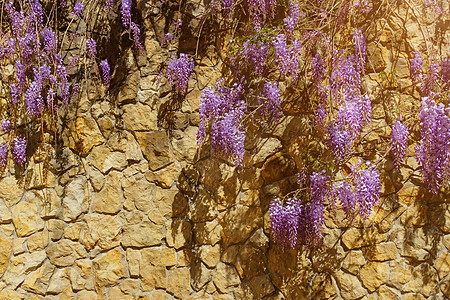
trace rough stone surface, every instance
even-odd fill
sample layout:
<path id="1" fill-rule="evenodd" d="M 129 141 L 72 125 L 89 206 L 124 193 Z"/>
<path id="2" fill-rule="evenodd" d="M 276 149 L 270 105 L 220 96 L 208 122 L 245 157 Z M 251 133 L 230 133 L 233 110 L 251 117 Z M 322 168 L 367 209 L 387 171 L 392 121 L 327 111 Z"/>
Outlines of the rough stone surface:
<path id="1" fill-rule="evenodd" d="M 17 234 L 20 237 L 28 236 L 42 229 L 44 225 L 42 220 L 39 216 L 38 207 L 32 203 L 20 202 L 11 209 L 13 221 Z"/>
<path id="2" fill-rule="evenodd" d="M 364 286 L 371 292 L 375 291 L 379 286 L 387 281 L 387 267 L 384 263 L 374 262 L 368 262 L 365 266 L 361 268 L 359 276 Z"/>
<path id="3" fill-rule="evenodd" d="M 125 268 L 122 262 L 123 258 L 123 254 L 116 248 L 107 252 L 107 253 L 93 261 L 94 272 L 96 280 L 96 285 L 99 287 L 109 286 L 117 284 L 120 279 L 126 276 Z"/>
<path id="4" fill-rule="evenodd" d="M 367 291 L 365 291 L 357 277 L 347 273 L 340 271 L 335 274 L 335 277 L 341 292 L 341 296 L 345 299 L 356 299 L 361 297 L 365 295 Z"/>

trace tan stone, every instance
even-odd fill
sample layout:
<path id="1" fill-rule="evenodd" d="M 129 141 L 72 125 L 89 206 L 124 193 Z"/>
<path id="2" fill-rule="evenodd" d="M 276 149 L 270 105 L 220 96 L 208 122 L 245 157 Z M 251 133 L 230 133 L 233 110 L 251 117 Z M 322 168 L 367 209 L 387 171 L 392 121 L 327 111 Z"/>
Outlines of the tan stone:
<path id="1" fill-rule="evenodd" d="M 311 297 L 314 299 L 330 299 L 335 295 L 337 294 L 337 291 L 332 279 L 332 275 L 325 273 L 320 273 L 315 276 L 313 280 L 312 285 Z"/>
<path id="2" fill-rule="evenodd" d="M 406 205 L 409 205 L 416 201 L 420 200 L 420 198 L 424 193 L 425 195 L 425 190 L 422 188 L 416 185 L 411 182 L 406 182 L 401 189 L 397 192 L 398 201 Z"/>
<path id="3" fill-rule="evenodd" d="M 70 282 L 65 273 L 64 270 L 60 269 L 56 269 L 53 274 L 50 280 L 49 285 L 47 289 L 47 293 L 54 294 L 58 294 L 64 291 L 69 288 L 70 288 Z"/>
<path id="4" fill-rule="evenodd" d="M 75 260 L 86 257 L 86 251 L 82 245 L 76 242 L 71 241 L 66 239 L 62 239 L 54 243 L 50 243 L 46 251 L 48 257 L 52 264 L 61 267 L 69 266 L 73 264 Z"/>
<path id="5" fill-rule="evenodd" d="M 106 250 L 113 248 L 119 245 L 120 241 L 122 227 L 125 221 L 121 215 L 114 215 L 116 216 L 109 215 L 97 214 L 93 213 L 88 215 L 84 219 L 85 223 L 81 230 L 79 234 L 80 238 L 80 242 L 87 248 L 85 249 L 91 250 L 97 246 L 101 249 Z"/>
<path id="6" fill-rule="evenodd" d="M 133 184 L 124 185 L 124 195 L 126 199 L 133 202 L 136 208 L 144 212 L 145 213 L 149 213 L 155 206 L 152 200 L 153 200 L 155 193 L 156 186 L 152 183 L 150 183 L 146 180 L 141 180 L 131 183 Z"/>
<path id="7" fill-rule="evenodd" d="M 29 251 L 31 252 L 43 250 L 46 248 L 49 242 L 49 234 L 48 230 L 44 230 L 40 232 L 35 234 L 27 239 L 27 246 Z"/>
<path id="8" fill-rule="evenodd" d="M 447 298 L 448 299 L 450 299 L 450 276 L 447 276 L 440 284 L 440 288 L 442 292 Z"/>
<path id="9" fill-rule="evenodd" d="M 383 263 L 377 262 L 369 262 L 360 270 L 360 274 L 359 276 L 364 286 L 371 292 L 375 291 L 380 285 L 384 284 L 387 280 L 387 265 Z"/>
<path id="10" fill-rule="evenodd" d="M 181 219 L 177 219 L 172 220 L 168 225 L 166 237 L 166 241 L 169 247 L 173 247 L 178 250 L 183 247 L 190 245 L 192 238 L 192 227 L 191 223 Z"/>
<path id="11" fill-rule="evenodd" d="M 174 266 L 176 262 L 175 255 L 175 249 L 171 248 L 159 247 L 152 247 L 150 248 L 146 248 L 141 251 L 142 260 L 141 264 L 151 264 L 157 266 L 162 266 L 169 267 Z"/>
<path id="12" fill-rule="evenodd" d="M 37 293 L 43 295 L 45 295 L 48 286 L 52 275 L 56 267 L 46 261 L 42 266 L 35 271 L 29 274 L 21 286 L 24 289 L 30 292 Z"/>
<path id="13" fill-rule="evenodd" d="M 145 176 L 148 181 L 153 182 L 165 189 L 170 188 L 173 186 L 174 182 L 176 182 L 178 178 L 181 171 L 181 167 L 179 162 L 175 162 L 159 170 L 155 171 L 150 171 L 146 172 Z"/>
<path id="14" fill-rule="evenodd" d="M 89 163 L 91 164 L 104 174 L 108 173 L 112 169 L 122 171 L 128 164 L 125 154 L 117 151 L 113 151 L 106 146 L 102 145 L 94 148 L 91 152 L 89 159 Z"/>
<path id="15" fill-rule="evenodd" d="M 367 229 L 353 228 L 348 229 L 342 236 L 342 241 L 348 249 L 353 249 L 358 248 L 375 244 L 382 242 L 386 239 L 385 235 L 378 232 L 376 228 L 372 227 Z"/>
<path id="16" fill-rule="evenodd" d="M 139 288 L 139 280 L 137 279 L 125 279 L 120 285 L 120 287 L 121 291 L 127 294 L 130 294 L 135 295 L 137 292 Z"/>
<path id="17" fill-rule="evenodd" d="M 450 204 L 446 203 L 440 203 L 442 204 L 437 204 L 430 207 L 429 212 L 429 218 L 439 229 L 445 233 L 450 233 Z"/>
<path id="18" fill-rule="evenodd" d="M 399 300 L 402 298 L 394 290 L 384 285 L 382 285 L 378 290 L 378 299 L 386 299 Z"/>
<path id="19" fill-rule="evenodd" d="M 14 238 L 12 242 L 12 251 L 14 255 L 18 255 L 25 252 L 26 251 L 24 243 L 25 242 L 25 238 Z"/>
<path id="20" fill-rule="evenodd" d="M 221 230 L 222 226 L 219 223 L 217 219 L 210 222 L 194 223 L 194 229 L 195 239 L 198 244 L 201 245 L 207 244 L 211 245 L 215 245 L 217 243 L 221 240 Z M 172 233 L 170 236 L 175 236 Z M 188 227 L 187 223 L 185 227 Z M 185 235 L 188 235 L 187 231 Z M 169 236 L 169 231 L 167 235 Z M 173 228 L 172 231 L 173 233 Z"/>
<path id="21" fill-rule="evenodd" d="M 39 206 L 41 206 L 41 216 L 46 218 L 59 216 L 61 211 L 61 198 L 59 197 L 54 189 L 45 189 L 42 194 L 42 198 L 41 198 L 39 203 L 35 203 Z M 27 201 L 30 202 L 32 201 Z"/>
<path id="22" fill-rule="evenodd" d="M 66 229 L 65 227 L 64 236 L 65 238 L 76 241 L 80 238 L 80 232 L 84 224 L 82 223 L 73 223 L 75 224 L 70 224 Z"/>
<path id="23" fill-rule="evenodd" d="M 435 263 L 434 262 L 434 266 L 438 272 L 439 278 L 441 279 L 447 275 L 450 274 L 450 253 L 448 252 L 443 252 L 437 259 Z"/>
<path id="24" fill-rule="evenodd" d="M 213 246 L 209 245 L 200 246 L 198 253 L 198 254 L 200 258 L 208 267 L 212 268 L 216 266 L 220 259 L 221 251 L 221 249 L 220 244 L 217 244 Z"/>
<path id="25" fill-rule="evenodd" d="M 443 242 L 444 246 L 448 249 L 446 250 L 450 250 L 450 235 L 446 235 L 445 237 L 444 235 Z"/>
<path id="26" fill-rule="evenodd" d="M 209 282 L 210 282 L 214 273 L 214 270 L 208 268 L 199 260 L 193 260 L 191 266 L 190 264 L 191 278 L 191 283 L 192 287 L 195 291 L 204 290 L 206 289 L 205 285 Z"/>
<path id="27" fill-rule="evenodd" d="M 193 126 L 189 126 L 189 127 L 185 129 L 183 137 L 181 139 L 175 140 L 172 143 L 173 149 L 175 156 L 178 161 L 185 161 L 189 163 L 193 163 L 197 154 L 199 146 L 197 144 L 197 138 L 196 140 L 197 132 L 197 128 Z"/>
<path id="28" fill-rule="evenodd" d="M 188 266 L 192 264 L 195 259 L 195 258 L 191 250 L 189 249 L 183 249 L 179 251 L 177 251 L 177 262 L 176 266 L 179 267 Z"/>
<path id="29" fill-rule="evenodd" d="M 119 287 L 113 287 L 109 289 L 108 295 L 108 299 L 115 299 L 128 300 L 132 300 L 135 298 L 131 295 L 128 295 L 122 292 Z"/>
<path id="30" fill-rule="evenodd" d="M 247 239 L 254 230 L 262 226 L 263 221 L 261 209 L 257 207 L 238 206 L 232 208 L 226 212 L 222 220 L 219 221 L 222 226 L 221 235 L 224 242 L 224 246 L 227 246 L 241 242 Z"/>
<path id="31" fill-rule="evenodd" d="M 62 212 L 64 221 L 71 221 L 75 220 L 82 214 L 87 212 L 89 208 L 89 196 L 88 185 L 85 176 L 76 176 L 65 188 L 65 195 L 62 201 Z"/>
<path id="32" fill-rule="evenodd" d="M 82 290 L 77 293 L 77 299 L 90 300 L 96 300 L 98 299 L 97 294 L 93 291 Z M 110 298 L 113 299 L 120 299 L 118 298 Z"/>
<path id="33" fill-rule="evenodd" d="M 411 257 L 419 261 L 423 261 L 432 256 L 437 254 L 436 252 L 437 250 L 435 246 L 440 240 L 440 232 L 434 228 L 430 227 L 420 227 L 418 228 L 406 228 L 406 233 L 403 239 L 402 256 Z"/>
<path id="34" fill-rule="evenodd" d="M 120 279 L 126 276 L 124 265 L 122 263 L 122 253 L 116 248 L 109 251 L 101 257 L 96 258 L 93 262 L 95 278 L 96 278 L 96 286 L 101 287 L 107 286 L 114 285 L 118 283 Z"/>
<path id="35" fill-rule="evenodd" d="M 78 116 L 75 122 L 75 127 L 76 131 L 75 142 L 76 146 L 81 153 L 85 154 L 89 152 L 94 146 L 99 145 L 103 142 L 104 138 L 99 129 L 96 122 L 92 117 L 88 116 Z"/>
<path id="36" fill-rule="evenodd" d="M 123 231 L 121 243 L 125 247 L 145 247 L 159 245 L 161 244 L 161 240 L 165 237 L 163 225 L 157 225 L 145 218 L 142 222 L 133 224 L 127 223 L 123 226 Z"/>
<path id="37" fill-rule="evenodd" d="M 156 290 L 152 293 L 151 298 L 151 300 L 165 300 L 170 299 L 170 295 L 168 294 L 163 290 Z"/>
<path id="38" fill-rule="evenodd" d="M 360 268 L 365 264 L 365 260 L 362 251 L 358 250 L 352 250 L 354 251 L 349 251 L 345 257 L 342 263 L 342 268 L 346 270 L 355 275 L 357 275 L 359 271 Z"/>
<path id="39" fill-rule="evenodd" d="M 86 260 L 77 260 L 75 263 L 75 269 L 77 270 L 81 277 L 86 278 L 90 277 L 92 274 L 92 267 L 90 261 Z"/>
<path id="40" fill-rule="evenodd" d="M 218 213 L 217 208 L 217 203 L 215 197 L 206 189 L 200 189 L 196 196 L 191 210 L 190 211 L 190 219 L 194 222 L 199 222 L 212 221 L 216 217 Z"/>
<path id="41" fill-rule="evenodd" d="M 69 287 L 63 291 L 60 296 L 59 300 L 74 300 L 75 298 L 73 294 L 73 291 L 71 287 Z"/>
<path id="42" fill-rule="evenodd" d="M 89 168 L 89 176 L 91 184 L 95 191 L 99 191 L 103 186 L 105 181 L 105 176 L 99 171 L 94 167 L 90 167 L 92 168 Z"/>
<path id="43" fill-rule="evenodd" d="M 11 252 L 12 240 L 12 239 L 7 238 L 0 234 L 0 277 L 3 275 L 6 270 L 8 265 Z"/>
<path id="44" fill-rule="evenodd" d="M 4 290 L 0 292 L 0 300 L 22 300 L 24 299 L 24 295 L 15 291 L 9 290 Z"/>
<path id="45" fill-rule="evenodd" d="M 139 271 L 140 259 L 140 251 L 131 249 L 132 248 L 128 248 L 126 251 L 126 255 L 128 264 L 128 268 L 130 273 L 130 276 L 135 277 L 139 276 L 140 270 Z"/>
<path id="46" fill-rule="evenodd" d="M 411 281 L 406 284 L 403 291 L 406 292 L 412 292 L 419 293 L 427 297 L 438 292 L 438 276 L 436 270 L 431 266 L 427 263 L 423 263 L 414 268 L 412 274 Z"/>
<path id="47" fill-rule="evenodd" d="M 28 236 L 42 229 L 43 229 L 43 222 L 40 217 L 37 206 L 34 204 L 25 202 L 21 202 L 15 206 L 11 209 L 13 222 L 16 229 L 16 234 L 20 237 Z"/>
<path id="48" fill-rule="evenodd" d="M 50 188 L 55 188 L 56 179 L 55 175 L 42 163 L 34 163 L 32 160 L 27 170 L 27 173 L 25 181 L 25 189 L 29 190 L 34 189 L 47 187 Z"/>
<path id="49" fill-rule="evenodd" d="M 137 140 L 141 147 L 142 152 L 149 163 L 149 166 L 151 170 L 155 171 L 162 168 L 162 167 L 166 166 L 172 162 L 172 153 L 170 149 L 170 143 L 168 135 L 165 131 L 154 131 L 152 132 L 136 132 L 136 136 Z"/>
<path id="50" fill-rule="evenodd" d="M 274 287 L 269 276 L 267 275 L 263 275 L 261 276 L 255 277 L 251 279 L 250 280 L 248 284 L 249 286 L 252 290 L 257 298 L 257 299 L 261 299 L 275 291 Z"/>
<path id="51" fill-rule="evenodd" d="M 190 275 L 189 268 L 176 268 L 169 270 L 167 284 L 167 291 L 172 294 L 179 298 L 183 299 L 187 297 L 190 293 Z"/>
<path id="52" fill-rule="evenodd" d="M 260 204 L 260 199 L 259 190 L 248 190 L 243 192 L 242 192 L 240 196 L 240 204 L 247 206 L 259 206 Z"/>
<path id="53" fill-rule="evenodd" d="M 117 95 L 117 100 L 119 103 L 123 103 L 131 101 L 135 101 L 137 95 L 139 80 L 139 72 L 134 72 L 134 73 L 128 76 L 123 84 L 120 88 L 118 96 Z"/>
<path id="54" fill-rule="evenodd" d="M 2 224 L 1 226 L 0 224 L 0 228 L 3 233 L 8 236 L 10 236 L 14 233 L 14 229 L 15 229 L 13 224 Z"/>
<path id="55" fill-rule="evenodd" d="M 22 197 L 24 189 L 23 190 L 24 185 L 23 182 L 17 181 L 15 177 L 11 176 L 10 176 L 3 178 L 0 182 L 0 198 L 2 198 L 8 208 L 12 207 L 14 205 L 19 202 Z"/>
<path id="56" fill-rule="evenodd" d="M 395 243 L 391 242 L 385 242 L 387 243 L 382 243 L 371 246 L 368 247 L 364 249 L 365 254 L 368 259 L 374 261 L 383 261 L 395 259 L 397 256 L 397 249 Z"/>
<path id="57" fill-rule="evenodd" d="M 427 215 L 428 207 L 419 203 L 415 203 L 409 208 L 408 208 L 402 216 L 401 218 L 401 222 L 406 226 L 410 227 L 415 226 L 423 226 L 426 224 L 427 220 Z"/>
<path id="58" fill-rule="evenodd" d="M 122 174 L 116 171 L 112 171 L 107 177 L 104 187 L 94 196 L 91 207 L 92 211 L 100 213 L 115 214 L 123 207 L 124 197 L 122 192 L 121 181 L 123 177 Z"/>
<path id="59" fill-rule="evenodd" d="M 156 206 L 160 212 L 165 218 L 169 219 L 172 217 L 174 208 L 173 209 L 173 205 L 175 198 L 176 194 L 178 193 L 178 189 L 163 189 L 159 187 L 157 187 L 154 202 Z"/>
<path id="60" fill-rule="evenodd" d="M 389 279 L 388 283 L 398 289 L 402 289 L 400 288 L 411 279 L 412 268 L 413 268 L 409 263 L 408 261 L 403 259 L 404 260 L 398 260 L 390 262 L 390 266 Z"/>
<path id="61" fill-rule="evenodd" d="M 239 257 L 240 258 L 239 262 L 235 265 L 239 273 L 241 278 L 250 278 L 263 275 L 266 273 L 266 269 L 267 259 L 265 253 L 260 249 L 255 247 L 250 244 L 246 244 L 240 248 Z"/>
<path id="62" fill-rule="evenodd" d="M 12 221 L 11 213 L 10 212 L 8 208 L 3 202 L 4 201 L 0 201 L 0 223 L 8 223 Z"/>
<path id="63" fill-rule="evenodd" d="M 166 268 L 163 266 L 155 266 L 151 264 L 145 264 L 141 263 L 140 266 L 141 283 L 141 287 L 142 291 L 151 291 L 155 288 L 160 288 L 167 289 L 167 279 Z"/>
<path id="64" fill-rule="evenodd" d="M 345 299 L 356 299 L 361 297 L 365 295 L 366 293 L 360 282 L 357 277 L 347 273 L 344 273 L 343 271 L 339 271 L 335 273 L 335 277 L 337 282 L 340 289 L 341 296 Z"/>
<path id="65" fill-rule="evenodd" d="M 224 293 L 228 293 L 233 290 L 233 287 L 240 285 L 240 279 L 238 273 L 234 267 L 221 262 L 217 264 L 216 272 L 213 277 L 213 281 L 216 286 L 220 292 Z"/>
<path id="66" fill-rule="evenodd" d="M 139 130 L 143 130 L 148 131 L 157 129 L 157 110 L 152 110 L 149 106 L 139 103 L 135 104 L 131 104 L 123 106 L 123 113 L 122 117 L 125 125 L 125 129 L 133 131 Z"/>
<path id="67" fill-rule="evenodd" d="M 2 279 L 6 284 L 15 289 L 17 286 L 23 282 L 31 271 L 36 270 L 37 267 L 41 265 L 46 258 L 46 254 L 44 250 L 32 253 L 24 253 L 17 256 L 11 257 L 9 265 L 6 273 Z"/>
<path id="68" fill-rule="evenodd" d="M 65 224 L 64 221 L 57 219 L 50 219 L 46 221 L 45 220 L 46 226 L 50 234 L 50 237 L 52 241 L 58 240 L 62 238 L 64 232 L 64 228 Z"/>

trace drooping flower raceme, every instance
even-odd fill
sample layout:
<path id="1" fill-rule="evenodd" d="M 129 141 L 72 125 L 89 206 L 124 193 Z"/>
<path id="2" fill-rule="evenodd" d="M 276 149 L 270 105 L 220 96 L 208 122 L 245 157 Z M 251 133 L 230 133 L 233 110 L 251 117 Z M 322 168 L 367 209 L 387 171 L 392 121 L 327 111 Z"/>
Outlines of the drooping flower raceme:
<path id="1" fill-rule="evenodd" d="M 108 88 L 110 84 L 110 80 L 111 76 L 110 71 L 110 67 L 107 59 L 100 61 L 100 65 L 99 63 L 102 73 L 102 78 L 105 85 Z"/>
<path id="2" fill-rule="evenodd" d="M 262 106 L 260 111 L 263 117 L 267 120 L 272 119 L 275 123 L 281 116 L 281 100 L 280 91 L 277 82 L 266 81 L 264 87 L 263 92 L 258 99 L 258 104 Z"/>
<path id="3" fill-rule="evenodd" d="M 284 34 L 280 34 L 274 38 L 273 43 L 273 47 L 275 48 L 276 60 L 279 69 L 281 73 L 287 76 L 291 76 L 293 80 L 296 80 L 298 73 L 300 53 L 302 45 L 301 40 L 294 40 L 291 46 L 288 46 L 286 42 L 286 37 Z"/>
<path id="4" fill-rule="evenodd" d="M 81 3 L 83 2 L 78 1 L 74 6 L 74 8 L 72 14 L 73 17 L 80 17 L 82 15 L 84 8 L 83 4 Z"/>
<path id="5" fill-rule="evenodd" d="M 398 119 L 392 129 L 391 139 L 391 143 L 392 151 L 394 155 L 394 165 L 399 168 L 404 159 L 405 154 L 407 145 L 406 145 L 409 133 L 407 128 L 405 124 L 404 124 Z"/>
<path id="6" fill-rule="evenodd" d="M 433 61 L 430 66 L 427 73 L 423 78 L 423 82 L 420 88 L 423 96 L 431 96 L 434 91 L 435 85 L 437 81 L 439 74 L 439 70 L 438 72 L 439 65 L 437 62 Z"/>
<path id="7" fill-rule="evenodd" d="M 421 103 L 420 120 L 421 136 L 420 145 L 415 147 L 417 160 L 421 168 L 424 175 L 425 181 L 428 185 L 428 189 L 433 193 L 436 194 L 444 180 L 449 176 L 450 164 L 450 127 L 449 108 L 444 106 L 442 103 L 436 104 L 437 103 L 427 97 L 423 97 Z"/>
<path id="8" fill-rule="evenodd" d="M 420 81 L 421 81 L 421 74 L 423 67 L 423 60 L 421 56 L 421 52 L 415 51 L 411 52 L 414 56 L 414 58 L 410 59 L 410 69 L 412 81 L 416 83 Z"/>
<path id="9" fill-rule="evenodd" d="M 295 198 L 289 198 L 285 200 L 285 206 L 282 202 L 277 196 L 270 204 L 269 210 L 270 214 L 270 218 L 272 230 L 272 237 L 281 245 L 285 247 L 294 248 L 297 244 L 298 235 L 299 223 L 301 219 L 302 212 L 302 208 L 301 201 Z"/>
<path id="10" fill-rule="evenodd" d="M 379 173 L 375 165 L 370 165 L 370 162 L 366 162 L 367 167 L 363 168 L 361 159 L 357 164 L 350 167 L 352 171 L 352 178 L 354 182 L 356 198 L 359 205 L 359 212 L 363 218 L 367 218 L 372 211 L 373 207 L 377 204 L 379 200 L 380 190 L 381 185 L 379 179 Z"/>
<path id="11" fill-rule="evenodd" d="M 242 123 L 242 121 L 246 108 L 245 101 L 241 98 L 242 90 L 242 85 L 237 83 L 230 88 L 223 85 L 223 80 L 218 80 L 217 84 L 217 92 L 209 87 L 205 88 L 201 96 L 201 103 L 199 107 L 199 111 L 200 123 L 197 135 L 197 143 L 200 144 L 206 140 L 206 134 L 210 131 L 211 145 L 215 154 L 219 154 L 225 157 L 229 157 L 233 158 L 236 165 L 240 166 L 242 163 L 244 152 L 245 128 Z"/>
<path id="12" fill-rule="evenodd" d="M 0 166 L 3 167 L 6 165 L 6 161 L 8 152 L 8 145 L 6 144 L 1 143 L 0 146 Z"/>
<path id="13" fill-rule="evenodd" d="M 14 159 L 17 164 L 22 165 L 25 163 L 26 149 L 26 140 L 25 138 L 20 136 L 16 136 L 13 141 L 13 155 Z"/>
<path id="14" fill-rule="evenodd" d="M 1 130 L 4 132 L 9 132 L 11 128 L 11 124 L 10 120 L 2 120 L 1 126 Z"/>
<path id="15" fill-rule="evenodd" d="M 170 84 L 175 83 L 177 87 L 178 92 L 183 95 L 186 94 L 188 86 L 189 79 L 193 71 L 194 65 L 194 60 L 187 55 L 188 54 L 181 53 L 179 58 L 173 57 L 169 61 L 167 72 L 167 77 Z"/>
<path id="16" fill-rule="evenodd" d="M 341 204 L 344 211 L 348 219 L 352 219 L 354 217 L 354 213 L 356 208 L 357 200 L 355 192 L 352 190 L 352 186 L 349 182 L 345 181 L 341 181 L 333 185 L 332 192 L 333 199 L 338 199 Z"/>

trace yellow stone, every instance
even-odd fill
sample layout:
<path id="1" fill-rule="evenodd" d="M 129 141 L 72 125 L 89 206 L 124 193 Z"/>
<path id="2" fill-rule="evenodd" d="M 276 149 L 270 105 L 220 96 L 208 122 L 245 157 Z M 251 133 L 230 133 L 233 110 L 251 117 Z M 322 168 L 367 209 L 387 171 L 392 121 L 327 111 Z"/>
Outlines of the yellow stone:
<path id="1" fill-rule="evenodd" d="M 384 284 L 387 280 L 387 266 L 385 263 L 375 262 L 369 262 L 360 270 L 360 274 L 359 276 L 364 286 L 371 292 L 375 291 L 380 285 Z"/>
<path id="2" fill-rule="evenodd" d="M 385 261 L 395 259 L 397 256 L 397 249 L 395 243 L 391 242 L 385 242 L 387 243 L 382 243 L 371 246 L 368 247 L 364 249 L 365 254 L 368 259 L 374 261 Z"/>

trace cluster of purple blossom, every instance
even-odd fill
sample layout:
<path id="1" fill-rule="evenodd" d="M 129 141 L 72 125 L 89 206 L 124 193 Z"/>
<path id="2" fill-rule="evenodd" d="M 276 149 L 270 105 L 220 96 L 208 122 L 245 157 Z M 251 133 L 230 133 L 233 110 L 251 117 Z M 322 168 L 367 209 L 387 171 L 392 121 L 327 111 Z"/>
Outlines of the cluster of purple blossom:
<path id="1" fill-rule="evenodd" d="M 212 148 L 215 154 L 219 154 L 224 157 L 229 157 L 233 158 L 236 165 L 240 166 L 242 163 L 244 152 L 245 129 L 242 123 L 243 116 L 246 110 L 246 106 L 245 102 L 241 97 L 243 88 L 241 83 L 235 83 L 231 88 L 223 85 L 223 80 L 218 80 L 216 84 L 217 92 L 207 86 L 202 94 L 199 109 L 200 124 L 197 135 L 197 143 L 200 144 L 206 140 L 207 131 L 210 133 Z"/>
<path id="2" fill-rule="evenodd" d="M 288 17 L 287 17 L 283 19 L 286 29 L 287 32 L 290 37 L 294 37 L 294 31 L 300 19 L 300 10 L 298 2 L 294 1 L 289 1 Z"/>
<path id="3" fill-rule="evenodd" d="M 20 136 L 16 136 L 13 141 L 13 149 L 12 151 L 14 159 L 17 164 L 22 165 L 25 163 L 26 151 L 26 140 L 25 138 Z"/>
<path id="4" fill-rule="evenodd" d="M 394 165 L 398 170 L 403 161 L 406 152 L 408 136 L 409 132 L 405 124 L 404 125 L 399 118 L 394 125 L 392 129 L 391 138 L 391 143 L 392 151 L 394 155 Z"/>
<path id="5" fill-rule="evenodd" d="M 265 20 L 274 18 L 276 9 L 277 0 L 247 0 L 248 7 L 251 14 L 253 18 L 253 24 L 256 31 L 260 31 Z"/>
<path id="6" fill-rule="evenodd" d="M 366 93 L 363 97 L 360 91 L 361 81 L 361 77 L 364 71 L 365 58 L 366 54 L 366 46 L 364 38 L 360 30 L 356 30 L 354 36 L 355 55 L 344 56 L 343 52 L 334 51 L 332 59 L 332 64 L 334 68 L 331 74 L 329 90 L 334 101 L 338 106 L 337 117 L 330 121 L 326 127 L 327 139 L 329 145 L 334 153 L 336 162 L 340 165 L 350 153 L 354 140 L 360 133 L 364 124 L 369 125 L 371 114 L 371 102 L 370 98 Z"/>
<path id="7" fill-rule="evenodd" d="M 276 60 L 279 69 L 281 73 L 292 78 L 293 82 L 297 79 L 299 68 L 300 51 L 301 51 L 302 44 L 300 40 L 293 40 L 291 46 L 287 46 L 286 37 L 284 34 L 280 34 L 274 38 L 272 44 L 275 50 Z"/>
<path id="8" fill-rule="evenodd" d="M 299 232 L 298 231 L 300 225 L 303 208 L 299 199 L 295 198 L 289 198 L 285 200 L 285 205 L 283 205 L 283 201 L 277 197 L 271 202 L 269 209 L 272 231 L 272 236 L 275 241 L 284 247 L 295 248 L 297 245 Z"/>
<path id="9" fill-rule="evenodd" d="M 272 120 L 275 122 L 277 122 L 281 116 L 281 100 L 280 91 L 278 87 L 278 83 L 274 82 L 266 81 L 264 87 L 262 94 L 258 98 L 258 103 L 261 107 L 260 111 L 262 116 L 267 120 Z"/>
<path id="10" fill-rule="evenodd" d="M 238 52 L 237 55 L 230 58 L 230 62 L 234 72 L 237 77 L 244 71 L 253 71 L 259 76 L 263 76 L 264 66 L 269 48 L 267 45 L 259 41 L 253 44 L 249 39 L 243 45 L 241 51 Z"/>
<path id="11" fill-rule="evenodd" d="M 416 146 L 416 157 L 422 169 L 424 177 L 429 189 L 432 193 L 436 194 L 443 183 L 444 179 L 448 179 L 450 168 L 450 108 L 446 107 L 441 103 L 438 104 L 433 100 L 427 97 L 423 97 L 421 103 L 420 120 L 421 136 L 420 145 Z"/>
<path id="12" fill-rule="evenodd" d="M 177 87 L 177 91 L 182 95 L 186 94 L 189 80 L 192 74 L 194 67 L 194 60 L 187 55 L 188 54 L 181 53 L 179 58 L 172 57 L 169 62 L 167 72 L 167 77 L 170 84 L 175 83 Z"/>
<path id="13" fill-rule="evenodd" d="M 366 164 L 366 168 L 363 168 L 362 160 L 360 159 L 358 163 L 350 167 L 352 171 L 352 178 L 354 182 L 355 190 L 355 196 L 359 205 L 359 212 L 365 219 L 369 216 L 372 211 L 373 207 L 379 202 L 380 190 L 381 184 L 380 183 L 378 170 L 376 169 L 376 165 L 372 165 L 367 160 Z"/>

